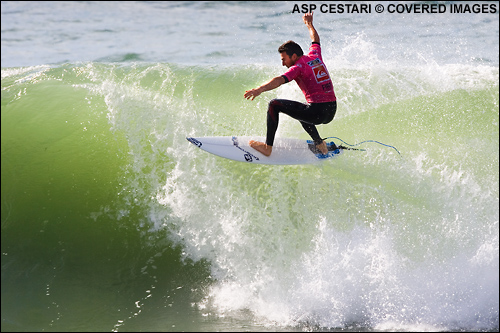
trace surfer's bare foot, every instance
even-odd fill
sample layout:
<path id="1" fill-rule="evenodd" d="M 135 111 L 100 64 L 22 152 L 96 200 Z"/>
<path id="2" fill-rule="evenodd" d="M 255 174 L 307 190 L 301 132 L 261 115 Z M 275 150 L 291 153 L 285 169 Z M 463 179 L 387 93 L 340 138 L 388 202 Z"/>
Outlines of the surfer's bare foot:
<path id="1" fill-rule="evenodd" d="M 315 146 L 321 151 L 321 153 L 324 155 L 328 154 L 328 149 L 325 141 L 321 141 L 323 142 Z"/>
<path id="2" fill-rule="evenodd" d="M 255 140 L 250 140 L 249 143 L 250 146 L 261 153 L 266 156 L 270 156 L 272 151 L 272 146 L 270 146 L 262 142 L 254 141 Z"/>

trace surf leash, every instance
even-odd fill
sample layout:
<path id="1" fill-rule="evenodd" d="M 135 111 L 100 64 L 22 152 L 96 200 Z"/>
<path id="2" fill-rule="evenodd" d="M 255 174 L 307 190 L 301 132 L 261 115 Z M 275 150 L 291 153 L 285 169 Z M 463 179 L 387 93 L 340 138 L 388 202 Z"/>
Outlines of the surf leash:
<path id="1" fill-rule="evenodd" d="M 383 146 L 388 147 L 393 149 L 401 156 L 400 152 L 393 146 L 389 145 L 373 140 L 368 140 L 355 144 L 352 145 L 337 137 L 328 137 L 322 140 L 332 139 L 336 139 L 342 142 L 349 147 L 339 146 L 337 147 L 341 149 L 353 150 L 357 150 L 366 151 L 366 149 L 356 148 L 349 148 L 351 147 L 355 147 L 365 143 L 369 143 L 370 142 L 379 144 Z"/>

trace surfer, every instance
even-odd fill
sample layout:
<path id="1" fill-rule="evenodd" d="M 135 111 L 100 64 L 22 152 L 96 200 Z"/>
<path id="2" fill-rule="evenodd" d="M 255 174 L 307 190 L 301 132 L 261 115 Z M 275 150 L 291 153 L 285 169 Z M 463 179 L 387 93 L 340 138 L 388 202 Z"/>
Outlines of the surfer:
<path id="1" fill-rule="evenodd" d="M 303 20 L 308 29 L 312 42 L 308 54 L 304 55 L 303 51 L 297 43 L 289 41 L 280 46 L 278 50 L 281 56 L 282 65 L 290 68 L 283 75 L 275 77 L 268 82 L 258 87 L 245 92 L 244 98 L 252 100 L 263 92 L 275 89 L 288 82 L 295 80 L 302 91 L 308 104 L 282 99 L 274 99 L 269 102 L 267 116 L 267 129 L 266 142 L 249 141 L 250 146 L 265 155 L 270 157 L 279 121 L 279 112 L 283 113 L 295 119 L 299 120 L 306 132 L 310 135 L 318 149 L 324 154 L 328 153 L 327 145 L 320 136 L 315 125 L 326 124 L 332 121 L 337 110 L 336 98 L 332 82 L 321 55 L 320 38 L 313 24 L 313 12 L 304 14 Z"/>

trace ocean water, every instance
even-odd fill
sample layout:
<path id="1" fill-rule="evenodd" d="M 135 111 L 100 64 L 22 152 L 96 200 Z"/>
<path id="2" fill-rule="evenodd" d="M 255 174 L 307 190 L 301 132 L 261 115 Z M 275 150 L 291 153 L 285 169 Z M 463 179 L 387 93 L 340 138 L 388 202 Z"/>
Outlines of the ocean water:
<path id="1" fill-rule="evenodd" d="M 318 128 L 322 136 L 335 136 L 353 145 L 370 139 L 396 147 L 400 153 L 372 142 L 363 143 L 364 152 L 353 152 L 317 165 L 283 166 L 250 165 L 223 159 L 203 152 L 186 141 L 186 136 L 241 135 L 264 135 L 267 102 L 274 97 L 305 100 L 294 82 L 247 102 L 242 93 L 284 72 L 276 47 L 290 38 L 307 48 L 310 40 L 299 13 L 292 13 L 294 2 L 19 2 L 1 1 L 1 246 L 2 250 L 1 331 L 499 331 L 499 2 L 482 2 L 496 7 L 496 13 L 388 13 L 388 1 L 384 13 L 361 13 L 315 13 L 315 24 L 321 39 L 324 59 L 333 79 L 339 107 L 334 121 Z M 299 123 L 283 116 L 277 136 L 308 139 Z M 454 2 L 438 2 L 450 7 Z"/>

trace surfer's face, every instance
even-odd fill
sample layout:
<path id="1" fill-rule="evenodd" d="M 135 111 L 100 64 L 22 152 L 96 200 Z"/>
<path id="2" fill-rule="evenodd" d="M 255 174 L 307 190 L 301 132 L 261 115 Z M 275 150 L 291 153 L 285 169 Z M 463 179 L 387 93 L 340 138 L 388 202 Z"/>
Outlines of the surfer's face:
<path id="1" fill-rule="evenodd" d="M 290 57 L 286 52 L 282 52 L 280 53 L 281 55 L 282 65 L 287 67 L 288 68 L 289 68 L 294 65 L 297 60 L 299 57 L 295 54 L 294 54 Z"/>

